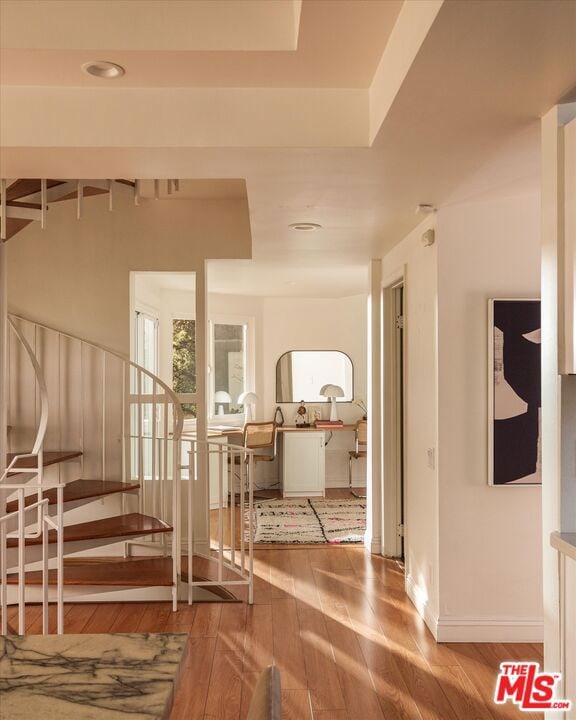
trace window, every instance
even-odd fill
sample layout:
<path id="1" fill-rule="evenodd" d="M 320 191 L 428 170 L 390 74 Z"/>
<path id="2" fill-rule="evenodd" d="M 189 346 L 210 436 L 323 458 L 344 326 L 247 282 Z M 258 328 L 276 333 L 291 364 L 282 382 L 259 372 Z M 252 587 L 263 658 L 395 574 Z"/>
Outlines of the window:
<path id="1" fill-rule="evenodd" d="M 158 319 L 141 311 L 136 311 L 135 316 L 135 362 L 153 374 L 158 374 Z M 142 392 L 151 392 L 151 379 L 144 375 L 142 381 L 144 385 Z"/>
<path id="2" fill-rule="evenodd" d="M 209 370 L 207 393 L 208 393 L 208 417 L 232 420 L 241 418 L 245 408 L 237 402 L 239 397 L 245 391 L 253 388 L 253 380 L 252 319 L 232 316 L 223 318 L 215 317 L 209 322 L 208 345 L 207 349 Z M 171 362 L 172 388 L 179 398 L 184 412 L 185 419 L 193 421 L 197 416 L 196 321 L 190 317 L 175 316 L 172 320 L 171 347 Z"/>
<path id="3" fill-rule="evenodd" d="M 245 388 L 245 350 L 246 346 L 245 339 L 246 330 L 245 325 L 213 323 L 213 364 L 214 386 L 213 406 L 210 414 L 217 415 L 238 414 L 242 412 L 242 407 L 238 402 L 238 398 Z"/>
<path id="4" fill-rule="evenodd" d="M 251 343 L 253 343 L 252 322 L 249 318 L 228 317 L 226 318 L 214 318 L 210 323 L 210 381 L 209 412 L 210 416 L 220 418 L 228 416 L 228 420 L 233 420 L 235 416 L 240 416 L 244 411 L 243 405 L 237 401 L 242 392 L 253 389 L 253 362 L 254 353 Z"/>
<path id="5" fill-rule="evenodd" d="M 132 403 L 130 418 L 132 439 L 131 443 L 132 463 L 134 477 L 138 477 L 141 471 L 143 478 L 152 478 L 152 443 L 154 416 L 153 404 L 142 397 L 153 393 L 153 381 L 148 375 L 136 371 L 132 367 L 131 374 L 131 392 L 140 396 L 140 405 Z M 159 355 L 159 320 L 146 312 L 136 311 L 135 315 L 134 334 L 135 362 L 154 375 L 158 375 Z M 140 434 L 146 439 L 142 441 L 142 453 L 138 453 L 138 442 L 136 438 Z"/>
<path id="6" fill-rule="evenodd" d="M 192 403 L 186 403 L 186 394 L 196 394 L 196 353 L 195 320 L 191 319 L 174 319 L 172 326 L 172 365 L 173 389 L 180 397 L 185 418 L 196 418 L 196 405 Z"/>

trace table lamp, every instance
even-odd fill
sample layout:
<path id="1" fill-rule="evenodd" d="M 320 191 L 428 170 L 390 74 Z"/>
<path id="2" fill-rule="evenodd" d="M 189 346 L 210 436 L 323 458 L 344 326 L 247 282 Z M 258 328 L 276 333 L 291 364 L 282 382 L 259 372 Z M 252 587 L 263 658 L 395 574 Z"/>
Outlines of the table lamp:
<path id="1" fill-rule="evenodd" d="M 343 389 L 339 386 L 332 384 L 326 384 L 321 388 L 320 393 L 321 396 L 329 398 L 331 402 L 330 422 L 339 421 L 336 405 L 336 398 L 340 397 L 344 397 L 344 393 Z"/>
<path id="2" fill-rule="evenodd" d="M 238 404 L 244 405 L 245 411 L 245 422 L 252 422 L 255 418 L 253 408 L 259 399 L 256 393 L 248 391 L 241 394 L 238 398 Z"/>
<path id="3" fill-rule="evenodd" d="M 224 404 L 230 403 L 232 399 L 229 393 L 225 391 L 216 391 L 214 396 L 214 400 L 217 405 L 217 415 L 224 415 Z"/>

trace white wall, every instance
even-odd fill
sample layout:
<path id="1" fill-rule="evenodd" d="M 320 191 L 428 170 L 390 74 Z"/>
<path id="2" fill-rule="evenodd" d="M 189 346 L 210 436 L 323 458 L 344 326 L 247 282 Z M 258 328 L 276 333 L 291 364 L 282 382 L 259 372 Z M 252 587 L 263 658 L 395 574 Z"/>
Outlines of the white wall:
<path id="1" fill-rule="evenodd" d="M 246 199 L 196 200 L 147 200 L 134 207 L 130 189 L 119 186 L 115 196 L 115 211 L 109 212 L 107 195 L 85 198 L 83 219 L 77 221 L 74 201 L 55 203 L 50 206 L 46 230 L 42 231 L 36 222 L 8 241 L 8 298 L 10 310 L 100 343 L 127 354 L 129 350 L 130 271 L 194 271 L 202 268 L 205 258 L 245 258 L 251 255 L 251 241 L 248 209 Z"/>
<path id="2" fill-rule="evenodd" d="M 536 189 L 502 197 L 481 199 L 440 209 L 438 216 L 438 277 L 439 419 L 440 575 L 439 638 L 458 639 L 464 634 L 482 640 L 536 640 L 542 637 L 541 512 L 541 487 L 489 487 L 487 483 L 487 308 L 489 297 L 540 297 L 539 193 Z"/>
<path id="3" fill-rule="evenodd" d="M 263 394 L 263 408 L 266 415 L 272 418 L 276 405 L 276 363 L 280 356 L 290 350 L 338 350 L 350 355 L 354 369 L 354 398 L 367 402 L 367 295 L 359 295 L 340 299 L 264 298 L 262 318 L 262 369 L 264 381 Z M 334 433 L 326 449 L 326 487 L 341 487 L 348 484 L 348 451 L 353 448 L 353 437 L 351 433 Z M 346 423 L 353 423 L 362 417 L 362 411 L 352 403 L 338 403 L 339 417 Z M 354 483 L 364 485 L 366 470 L 364 461 L 360 459 L 353 467 Z M 284 413 L 286 424 L 293 424 L 297 404 L 280 404 Z M 328 403 L 321 405 L 324 417 L 328 418 L 329 407 Z"/>
<path id="4" fill-rule="evenodd" d="M 406 471 L 405 543 L 407 591 L 439 640 L 470 641 L 537 640 L 542 637 L 541 487 L 496 488 L 488 486 L 487 460 L 487 304 L 491 297 L 539 297 L 540 283 L 539 233 L 540 216 L 538 187 L 522 178 L 518 183 L 471 200 L 440 208 L 435 217 L 427 219 L 383 258 L 383 281 L 385 287 L 405 274 Z M 436 245 L 427 249 L 419 242 L 423 231 L 436 225 Z M 428 450 L 435 450 L 436 467 L 431 467 Z"/>
<path id="5" fill-rule="evenodd" d="M 437 344 L 436 332 L 437 320 L 437 246 L 424 247 L 420 240 L 422 233 L 435 225 L 435 217 L 429 217 L 383 258 L 383 283 L 385 287 L 398 280 L 401 275 L 405 275 L 405 374 L 406 386 L 405 409 L 405 487 L 406 491 L 405 506 L 405 552 L 407 587 L 415 604 L 432 626 L 438 614 L 438 485 L 437 470 L 428 466 L 428 449 L 436 447 L 437 423 L 436 366 Z"/>

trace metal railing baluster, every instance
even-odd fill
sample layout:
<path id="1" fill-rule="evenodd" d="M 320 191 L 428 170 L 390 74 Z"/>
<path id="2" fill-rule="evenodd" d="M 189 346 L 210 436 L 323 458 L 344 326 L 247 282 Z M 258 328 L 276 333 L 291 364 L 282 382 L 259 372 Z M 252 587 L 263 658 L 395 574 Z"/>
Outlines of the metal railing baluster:
<path id="1" fill-rule="evenodd" d="M 106 412 L 107 407 L 106 378 L 106 351 L 101 351 L 102 364 L 101 415 L 101 467 L 102 481 L 106 480 Z"/>
<path id="2" fill-rule="evenodd" d="M 48 525 L 45 521 L 46 508 L 43 508 L 42 539 L 42 616 L 43 634 L 49 634 L 49 555 L 48 532 Z"/>
<path id="3" fill-rule="evenodd" d="M 18 500 L 18 529 L 17 533 L 18 541 L 18 631 L 20 635 L 25 635 L 25 516 L 25 504 L 24 488 L 19 488 L 17 492 Z"/>
<path id="4" fill-rule="evenodd" d="M 222 445 L 218 450 L 218 555 L 219 559 L 218 564 L 218 578 L 221 582 L 223 578 L 224 548 L 224 529 L 223 506 L 223 493 L 224 471 L 223 456 L 224 458 L 224 449 Z M 209 491 L 208 506 L 210 508 L 210 493 Z"/>

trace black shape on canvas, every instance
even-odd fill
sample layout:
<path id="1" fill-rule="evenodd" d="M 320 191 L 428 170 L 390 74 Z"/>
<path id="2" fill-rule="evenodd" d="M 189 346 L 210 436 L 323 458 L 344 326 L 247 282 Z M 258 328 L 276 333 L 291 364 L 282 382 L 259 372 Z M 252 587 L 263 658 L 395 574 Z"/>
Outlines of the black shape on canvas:
<path id="1" fill-rule="evenodd" d="M 503 374 L 506 381 L 514 391 L 527 405 L 527 412 L 515 417 L 494 421 L 494 484 L 500 485 L 520 480 L 535 473 L 537 469 L 539 430 L 539 409 L 541 405 L 541 345 L 526 339 L 524 336 L 541 328 L 541 313 L 539 301 L 496 301 L 494 305 L 494 326 L 503 332 Z"/>
<path id="2" fill-rule="evenodd" d="M 537 468 L 539 426 L 537 409 L 531 408 L 528 412 L 518 416 L 501 420 L 494 420 L 494 484 L 499 485 L 513 482 L 534 474 Z"/>
<path id="3" fill-rule="evenodd" d="M 504 336 L 503 359 L 504 378 L 517 394 L 521 398 L 530 406 L 541 407 L 541 348 L 539 343 L 532 342 L 522 336 L 540 329 L 541 323 L 540 302 L 499 301 L 494 308 L 494 325 L 502 331 Z"/>

